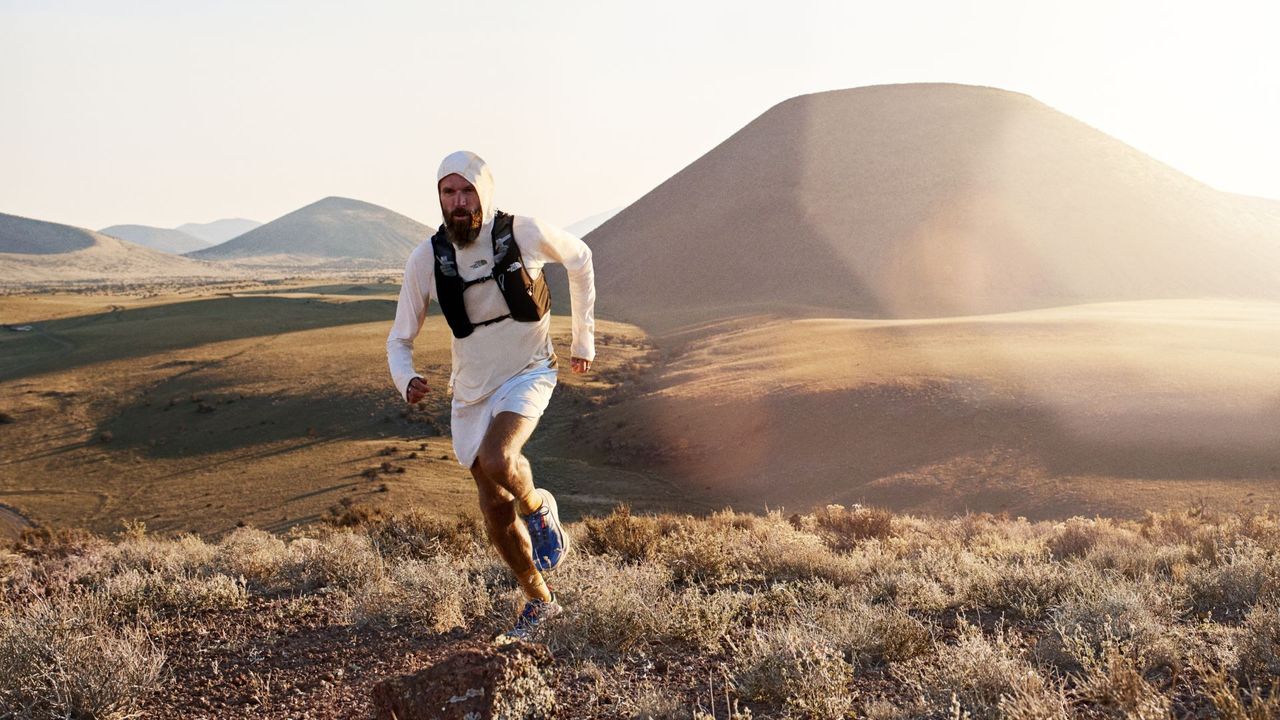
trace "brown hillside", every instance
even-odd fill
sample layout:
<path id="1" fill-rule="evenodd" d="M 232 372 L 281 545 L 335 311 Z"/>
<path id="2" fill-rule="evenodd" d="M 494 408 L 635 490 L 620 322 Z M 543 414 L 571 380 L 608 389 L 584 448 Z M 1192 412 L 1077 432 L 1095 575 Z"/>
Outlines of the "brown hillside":
<path id="1" fill-rule="evenodd" d="M 1275 298 L 1280 290 L 1280 203 L 1222 194 L 1088 126 L 1023 95 L 990 88 L 931 84 L 868 87 L 803 96 L 780 103 L 592 233 L 603 314 L 659 328 L 756 311 L 797 311 L 841 316 L 920 317 L 999 312 L 1095 301 L 1213 296 Z"/>
<path id="2" fill-rule="evenodd" d="M 12 286 L 33 283 L 92 281 L 140 281 L 161 278 L 227 276 L 233 273 L 209 263 L 178 257 L 86 229 L 10 215 L 0 214 L 0 285 Z"/>

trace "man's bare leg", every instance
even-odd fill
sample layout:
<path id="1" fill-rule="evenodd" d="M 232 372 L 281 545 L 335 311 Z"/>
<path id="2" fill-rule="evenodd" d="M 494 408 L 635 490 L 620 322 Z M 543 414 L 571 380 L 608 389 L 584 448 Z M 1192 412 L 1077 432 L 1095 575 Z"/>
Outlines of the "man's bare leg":
<path id="1" fill-rule="evenodd" d="M 510 412 L 502 412 L 495 417 L 484 437 L 476 460 L 470 469 L 477 484 L 480 504 L 488 535 L 500 555 L 516 576 L 518 582 L 528 598 L 546 601 L 552 600 L 545 581 L 533 562 L 531 544 L 526 530 L 517 513 L 527 514 L 536 510 L 540 502 L 534 490 L 531 468 L 521 451 L 536 426 L 536 421 Z"/>

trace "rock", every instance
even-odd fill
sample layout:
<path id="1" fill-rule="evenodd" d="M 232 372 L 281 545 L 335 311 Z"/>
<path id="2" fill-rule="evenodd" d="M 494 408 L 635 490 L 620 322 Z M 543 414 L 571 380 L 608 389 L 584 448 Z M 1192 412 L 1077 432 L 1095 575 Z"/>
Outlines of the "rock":
<path id="1" fill-rule="evenodd" d="M 551 717 L 554 710 L 554 694 L 547 681 L 552 658 L 546 646 L 515 642 L 501 647 L 481 646 L 464 648 L 415 673 L 388 679 L 374 686 L 373 695 L 376 717 L 382 720 L 508 720 Z"/>

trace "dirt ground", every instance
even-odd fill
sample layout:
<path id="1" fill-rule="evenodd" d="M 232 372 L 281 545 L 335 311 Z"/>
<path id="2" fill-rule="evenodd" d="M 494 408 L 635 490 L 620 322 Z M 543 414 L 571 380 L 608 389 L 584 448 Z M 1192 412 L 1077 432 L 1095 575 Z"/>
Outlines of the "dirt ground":
<path id="1" fill-rule="evenodd" d="M 962 318 L 894 321 L 752 318 L 709 324 L 650 338 L 633 326 L 600 321 L 596 372 L 583 379 L 563 371 L 555 398 L 527 450 L 540 483 L 557 493 L 571 520 L 629 503 L 637 510 L 705 511 L 721 507 L 810 509 L 825 503 L 868 503 L 916 513 L 1004 512 L 1036 518 L 1140 513 L 1200 501 L 1240 510 L 1278 504 L 1280 490 L 1280 304 L 1230 301 L 1145 301 Z M 0 298 L 0 315 L 7 327 L 32 325 L 31 331 L 0 330 L 0 524 L 12 535 L 27 521 L 110 532 L 140 520 L 153 532 L 195 532 L 215 537 L 243 523 L 278 532 L 312 522 L 351 503 L 395 507 L 416 505 L 444 515 L 474 511 L 474 489 L 467 473 L 453 461 L 448 435 L 449 334 L 439 314 L 430 316 L 418 344 L 417 362 L 436 392 L 413 409 L 402 403 L 389 383 L 384 347 L 398 288 L 391 283 L 326 280 L 166 289 L 162 292 L 9 295 Z M 553 326 L 562 355 L 568 342 L 568 320 L 558 317 Z"/>

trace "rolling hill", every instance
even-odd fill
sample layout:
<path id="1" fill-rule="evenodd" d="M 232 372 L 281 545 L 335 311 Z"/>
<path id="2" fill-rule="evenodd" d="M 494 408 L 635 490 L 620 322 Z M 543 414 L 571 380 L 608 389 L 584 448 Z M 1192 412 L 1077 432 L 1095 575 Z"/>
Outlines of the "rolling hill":
<path id="1" fill-rule="evenodd" d="M 209 247 L 210 243 L 179 230 L 132 224 L 116 225 L 101 229 L 100 233 L 159 251 L 179 255 Z"/>
<path id="2" fill-rule="evenodd" d="M 800 96 L 778 104 L 591 233 L 603 314 L 658 329 L 758 311 L 865 317 L 924 317 L 1012 311 L 1088 302 L 1209 296 L 1280 297 L 1280 202 L 1223 194 L 1028 96 L 996 89 L 955 85 L 927 84 L 870 87 Z"/>
<path id="3" fill-rule="evenodd" d="M 327 197 L 276 219 L 217 246 L 191 253 L 191 257 L 207 260 L 233 260 L 265 264 L 348 265 L 354 260 L 366 265 L 401 267 L 412 249 L 434 230 L 409 218 L 382 207 L 357 200 L 337 197 Z"/>
<path id="4" fill-rule="evenodd" d="M 0 275 L 5 285 L 17 285 L 29 283 L 101 281 L 136 281 L 167 277 L 205 277 L 226 275 L 227 271 L 210 264 L 168 254 L 86 229 L 0 213 Z"/>

